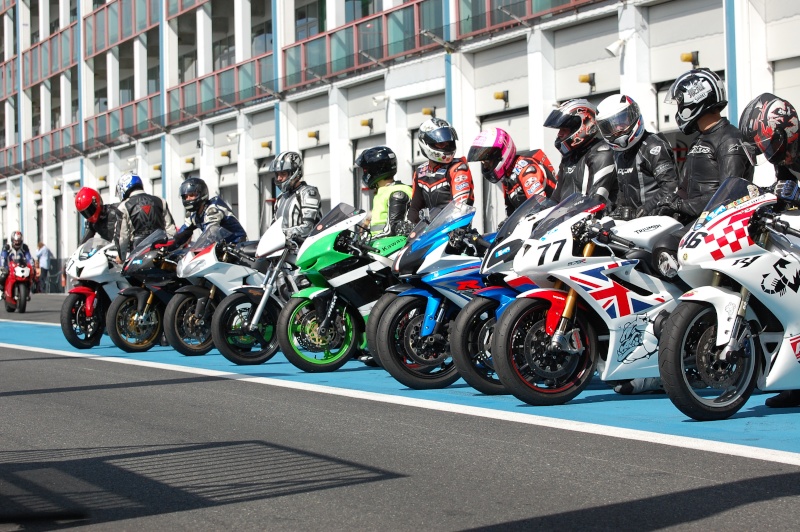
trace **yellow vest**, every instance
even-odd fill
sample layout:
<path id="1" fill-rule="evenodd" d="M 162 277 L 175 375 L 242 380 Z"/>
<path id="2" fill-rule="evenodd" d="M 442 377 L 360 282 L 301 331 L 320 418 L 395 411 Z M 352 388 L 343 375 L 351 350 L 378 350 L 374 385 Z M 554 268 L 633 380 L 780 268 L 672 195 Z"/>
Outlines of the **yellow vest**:
<path id="1" fill-rule="evenodd" d="M 375 234 L 384 230 L 388 217 L 388 207 L 391 194 L 397 191 L 401 191 L 407 194 L 410 198 L 412 194 L 412 187 L 399 182 L 394 182 L 393 184 L 378 188 L 373 200 L 372 215 L 370 226 L 371 233 Z"/>

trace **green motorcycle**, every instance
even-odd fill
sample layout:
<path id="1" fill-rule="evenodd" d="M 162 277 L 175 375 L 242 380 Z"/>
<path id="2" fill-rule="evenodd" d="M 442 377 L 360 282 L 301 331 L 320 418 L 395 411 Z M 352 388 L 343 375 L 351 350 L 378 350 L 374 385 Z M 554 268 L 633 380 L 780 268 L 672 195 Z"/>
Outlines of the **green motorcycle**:
<path id="1" fill-rule="evenodd" d="M 279 344 L 284 355 L 293 365 L 307 372 L 326 372 L 338 369 L 365 347 L 364 331 L 370 310 L 386 289 L 397 282 L 391 270 L 395 255 L 405 246 L 407 238 L 403 236 L 387 236 L 370 240 L 368 227 L 360 225 L 366 217 L 366 212 L 342 203 L 322 218 L 298 250 L 296 264 L 312 285 L 293 294 L 279 314 L 276 327 Z"/>

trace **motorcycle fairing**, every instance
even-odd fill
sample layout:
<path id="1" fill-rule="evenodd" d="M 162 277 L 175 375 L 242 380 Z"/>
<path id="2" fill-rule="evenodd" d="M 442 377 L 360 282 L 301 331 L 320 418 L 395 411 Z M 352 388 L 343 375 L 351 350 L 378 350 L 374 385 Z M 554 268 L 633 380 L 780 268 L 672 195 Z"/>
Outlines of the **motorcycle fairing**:
<path id="1" fill-rule="evenodd" d="M 85 300 L 84 311 L 87 318 L 92 318 L 95 307 L 95 304 L 97 296 L 95 290 L 87 286 L 78 285 L 70 289 L 68 293 L 71 294 L 81 294 L 85 296 Z"/>
<path id="2" fill-rule="evenodd" d="M 482 297 L 496 301 L 500 304 L 495 311 L 495 315 L 498 319 L 502 314 L 509 304 L 514 302 L 519 292 L 506 287 L 499 287 L 493 286 L 491 287 L 483 288 L 474 292 L 473 293 L 473 298 Z"/>

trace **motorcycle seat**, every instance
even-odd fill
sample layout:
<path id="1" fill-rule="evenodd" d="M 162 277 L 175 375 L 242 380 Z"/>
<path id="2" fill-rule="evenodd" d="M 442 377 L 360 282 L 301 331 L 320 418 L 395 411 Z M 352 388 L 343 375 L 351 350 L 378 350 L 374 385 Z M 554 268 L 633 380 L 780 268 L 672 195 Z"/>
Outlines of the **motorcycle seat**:
<path id="1" fill-rule="evenodd" d="M 250 258 L 255 258 L 257 246 L 259 241 L 246 241 L 237 244 L 237 250 L 242 254 Z"/>

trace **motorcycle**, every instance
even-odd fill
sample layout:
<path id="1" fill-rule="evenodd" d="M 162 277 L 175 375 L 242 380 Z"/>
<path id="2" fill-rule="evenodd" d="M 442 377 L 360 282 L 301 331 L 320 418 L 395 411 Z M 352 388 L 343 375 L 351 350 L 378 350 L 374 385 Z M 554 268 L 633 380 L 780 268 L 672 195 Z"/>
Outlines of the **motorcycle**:
<path id="1" fill-rule="evenodd" d="M 178 288 L 166 306 L 164 318 L 164 333 L 169 344 L 182 354 L 188 356 L 204 355 L 213 348 L 211 325 L 213 315 L 218 304 L 240 286 L 258 284 L 263 281 L 264 275 L 254 268 L 257 242 L 245 242 L 238 244 L 227 244 L 226 239 L 232 234 L 216 224 L 207 228 L 189 248 L 177 264 L 177 276 L 187 280 L 192 284 Z"/>
<path id="2" fill-rule="evenodd" d="M 676 220 L 665 216 L 646 217 L 617 225 L 612 218 L 595 218 L 606 206 L 602 197 L 590 198 L 577 193 L 563 200 L 536 227 L 514 260 L 514 271 L 536 280 L 539 287 L 520 294 L 501 315 L 496 325 L 492 345 L 492 359 L 502 382 L 515 397 L 529 404 L 540 406 L 562 404 L 582 393 L 598 368 L 602 380 L 611 382 L 658 375 L 655 318 L 664 310 L 672 310 L 683 289 L 662 277 L 652 264 L 653 243 L 682 226 Z M 554 280 L 549 286 L 546 278 Z"/>
<path id="3" fill-rule="evenodd" d="M 363 334 L 366 321 L 373 306 L 386 289 L 397 282 L 390 270 L 395 255 L 405 245 L 407 238 L 403 236 L 388 236 L 369 241 L 368 228 L 360 225 L 367 213 L 342 203 L 322 218 L 307 237 L 297 253 L 297 264 L 313 285 L 294 294 L 278 316 L 278 339 L 282 352 L 291 363 L 300 369 L 310 372 L 334 371 L 346 363 L 364 344 Z"/>
<path id="4" fill-rule="evenodd" d="M 32 270 L 30 265 L 21 253 L 10 253 L 8 260 L 8 273 L 5 282 L 3 297 L 6 311 L 10 313 L 18 310 L 21 314 L 26 311 L 27 303 L 30 299 L 30 295 L 33 281 Z"/>
<path id="5" fill-rule="evenodd" d="M 459 313 L 453 324 L 451 335 L 451 352 L 457 371 L 470 386 L 487 395 L 508 393 L 495 371 L 491 356 L 491 343 L 496 319 L 519 294 L 538 286 L 531 279 L 514 273 L 512 267 L 513 260 L 536 224 L 548 214 L 555 203 L 535 195 L 528 199 L 514 211 L 499 229 L 490 248 L 484 254 L 480 269 L 484 287 L 473 292 L 473 298 Z"/>
<path id="6" fill-rule="evenodd" d="M 393 270 L 410 288 L 398 294 L 395 300 L 390 303 L 381 317 L 376 335 L 377 354 L 383 367 L 399 382 L 413 389 L 430 389 L 446 387 L 460 378 L 450 353 L 450 332 L 455 315 L 471 300 L 472 292 L 482 287 L 479 272 L 480 260 L 477 245 L 484 249 L 490 245 L 479 236 L 466 230 L 475 215 L 475 208 L 463 202 L 452 201 L 420 232 L 412 232 L 408 244 L 394 260 Z M 470 249 L 471 255 L 462 254 Z"/>
<path id="7" fill-rule="evenodd" d="M 800 245 L 800 220 L 795 211 L 776 213 L 772 208 L 777 202 L 776 196 L 741 178 L 727 178 L 711 199 L 691 230 L 681 240 L 678 251 L 679 275 L 692 288 L 680 297 L 680 302 L 666 320 L 659 346 L 659 363 L 664 388 L 670 399 L 681 412 L 698 421 L 725 420 L 740 410 L 756 387 L 767 392 L 800 389 L 800 323 L 797 312 L 800 301 Z"/>
<path id="8" fill-rule="evenodd" d="M 275 329 L 280 310 L 288 301 L 291 294 L 308 285 L 307 280 L 302 276 L 297 278 L 293 275 L 294 257 L 298 244 L 292 239 L 287 239 L 282 229 L 282 220 L 278 220 L 271 225 L 258 242 L 255 252 L 257 270 L 266 272 L 260 285 L 245 285 L 237 288 L 218 305 L 213 315 L 211 328 L 214 344 L 226 359 L 238 365 L 250 365 L 263 364 L 276 354 L 279 347 Z"/>
<path id="9" fill-rule="evenodd" d="M 65 270 L 74 283 L 62 305 L 60 316 L 61 327 L 65 337 L 72 346 L 79 349 L 87 349 L 99 345 L 105 328 L 106 311 L 110 308 L 111 302 L 118 294 L 120 290 L 130 286 L 121 273 L 122 268 L 116 261 L 118 254 L 113 244 L 96 236 L 86 242 L 75 251 L 67 262 Z"/>
<path id="10" fill-rule="evenodd" d="M 112 302 L 106 316 L 107 329 L 112 342 L 124 352 L 143 352 L 153 347 L 161 338 L 166 305 L 180 287 L 188 285 L 188 281 L 177 276 L 177 262 L 184 250 L 171 250 L 166 232 L 162 230 L 157 230 L 142 241 L 125 261 L 122 267 L 122 273 L 131 286 L 121 290 L 119 294 Z"/>

